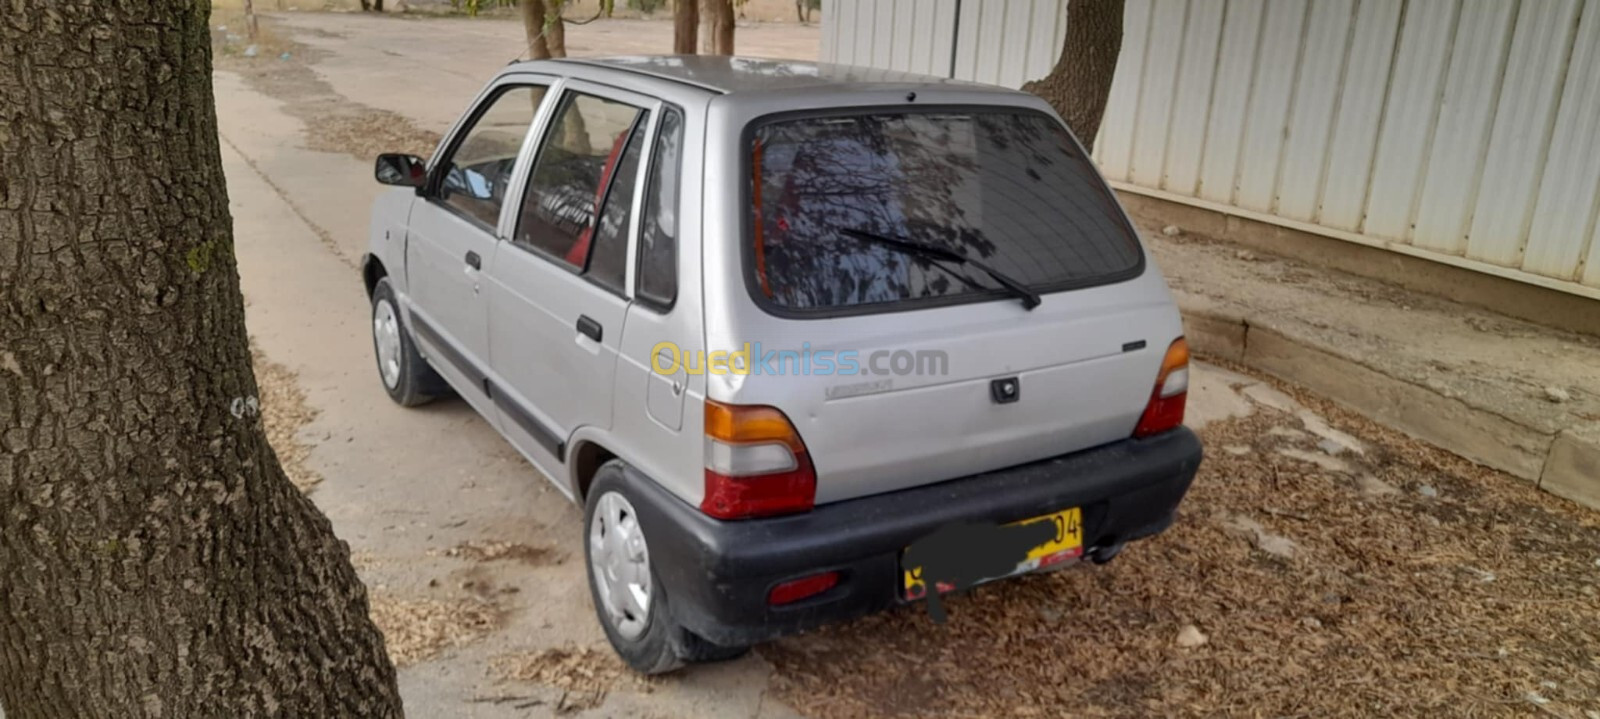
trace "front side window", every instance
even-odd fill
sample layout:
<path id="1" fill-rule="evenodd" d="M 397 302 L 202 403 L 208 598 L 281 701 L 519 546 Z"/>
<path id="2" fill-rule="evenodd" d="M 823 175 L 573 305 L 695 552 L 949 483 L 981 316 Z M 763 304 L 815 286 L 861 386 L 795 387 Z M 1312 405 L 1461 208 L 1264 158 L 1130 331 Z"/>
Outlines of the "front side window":
<path id="1" fill-rule="evenodd" d="M 899 303 L 977 299 L 1002 289 L 989 274 L 936 253 L 907 251 L 906 244 L 931 246 L 985 264 L 1039 293 L 1132 277 L 1143 266 L 1137 239 L 1105 184 L 1059 122 L 1043 114 L 1019 110 L 975 109 L 811 117 L 771 121 L 755 128 L 748 154 L 752 179 L 749 272 L 753 290 L 778 308 L 797 310 L 852 308 Z"/>
<path id="2" fill-rule="evenodd" d="M 668 108 L 662 116 L 651 161 L 641 223 L 638 270 L 638 296 L 660 307 L 667 307 L 675 302 L 677 291 L 676 245 L 681 151 L 683 140 L 683 117 L 677 110 Z"/>
<path id="3" fill-rule="evenodd" d="M 439 200 L 463 215 L 491 229 L 496 227 L 516 159 L 546 88 L 538 86 L 514 86 L 501 91 L 475 119 L 443 163 L 439 187 Z"/>
<path id="4" fill-rule="evenodd" d="M 626 254 L 626 236 L 641 143 L 630 142 L 630 138 L 641 133 L 647 112 L 632 105 L 571 91 L 562 98 L 537 159 L 525 193 L 514 239 L 517 244 L 537 251 L 578 272 L 591 271 L 598 282 L 620 290 Z M 624 193 L 615 201 L 608 201 L 607 194 Z"/>

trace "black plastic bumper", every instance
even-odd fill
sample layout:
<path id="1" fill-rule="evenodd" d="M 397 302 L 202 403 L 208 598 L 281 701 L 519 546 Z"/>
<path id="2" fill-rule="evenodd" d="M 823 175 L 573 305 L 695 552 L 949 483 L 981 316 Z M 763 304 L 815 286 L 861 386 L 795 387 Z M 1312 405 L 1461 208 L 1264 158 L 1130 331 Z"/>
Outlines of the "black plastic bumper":
<path id="1" fill-rule="evenodd" d="M 1149 439 L 1124 441 L 1019 466 L 915 488 L 820 506 L 808 513 L 775 518 L 725 522 L 710 518 L 631 468 L 625 474 L 630 496 L 650 543 L 651 563 L 666 589 L 673 614 L 686 628 L 713 642 L 726 645 L 751 644 L 838 620 L 876 612 L 903 601 L 899 591 L 899 555 L 909 545 L 953 521 L 1009 523 L 1072 507 L 1082 507 L 1085 549 L 1156 535 L 1168 527 L 1202 460 L 1200 440 L 1185 427 Z M 830 570 L 840 571 L 839 585 L 821 594 L 784 607 L 768 607 L 767 592 L 780 582 Z"/>

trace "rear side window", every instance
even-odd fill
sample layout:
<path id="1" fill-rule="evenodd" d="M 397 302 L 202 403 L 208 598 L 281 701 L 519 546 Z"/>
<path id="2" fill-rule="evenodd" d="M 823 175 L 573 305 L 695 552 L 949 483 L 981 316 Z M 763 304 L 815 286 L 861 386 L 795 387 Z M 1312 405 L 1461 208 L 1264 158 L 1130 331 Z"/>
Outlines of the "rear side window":
<path id="1" fill-rule="evenodd" d="M 677 295 L 676 248 L 680 173 L 683 136 L 683 118 L 677 110 L 668 108 L 662 116 L 651 162 L 643 212 L 639 248 L 637 296 L 660 307 L 668 307 L 674 303 Z"/>
<path id="2" fill-rule="evenodd" d="M 844 232 L 848 230 L 948 249 L 991 266 L 1041 293 L 1120 280 L 1139 274 L 1143 260 L 1136 237 L 1104 183 L 1058 121 L 1038 112 L 983 109 L 809 117 L 768 122 L 755 127 L 748 150 L 752 181 L 749 268 L 753 291 L 774 307 L 791 310 L 871 309 L 909 304 L 980 299 L 1000 288 L 988 274 L 952 261 L 933 259 Z"/>
<path id="3" fill-rule="evenodd" d="M 492 228 L 496 226 L 516 159 L 546 88 L 537 86 L 516 86 L 502 91 L 474 121 L 444 163 L 439 188 L 440 200 L 463 215 Z"/>
<path id="4" fill-rule="evenodd" d="M 624 287 L 630 222 L 636 189 L 636 180 L 641 158 L 646 118 L 642 114 L 630 135 L 612 174 L 611 188 L 605 195 L 604 205 L 599 216 L 594 245 L 587 272 L 592 279 L 616 293 L 622 294 Z"/>
<path id="5" fill-rule="evenodd" d="M 526 189 L 514 239 L 517 245 L 538 251 L 558 263 L 581 272 L 591 267 L 591 255 L 602 242 L 617 258 L 596 269 L 615 274 L 615 285 L 620 289 L 633 184 L 637 173 L 639 147 L 632 145 L 633 161 L 626 161 L 631 139 L 647 114 L 641 108 L 582 93 L 564 94 L 540 150 Z M 626 197 L 608 203 L 606 194 L 618 188 L 625 188 Z M 602 221 L 601 208 L 615 216 Z"/>

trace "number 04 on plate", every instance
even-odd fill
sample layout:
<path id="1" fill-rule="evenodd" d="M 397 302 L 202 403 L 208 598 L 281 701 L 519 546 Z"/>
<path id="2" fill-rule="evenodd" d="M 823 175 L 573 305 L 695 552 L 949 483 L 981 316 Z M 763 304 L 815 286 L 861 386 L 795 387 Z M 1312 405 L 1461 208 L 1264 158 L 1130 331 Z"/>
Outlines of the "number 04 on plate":
<path id="1" fill-rule="evenodd" d="M 1019 521 L 1006 526 L 1017 526 L 1045 522 L 1053 523 L 1055 531 L 1051 539 L 1033 548 L 1010 572 L 985 579 L 987 581 L 1052 567 L 1081 558 L 1082 554 L 1083 531 L 1080 508 L 1075 507 L 1050 514 Z M 927 588 L 922 576 L 922 566 L 902 566 L 903 584 L 906 600 L 916 600 L 925 596 Z M 938 589 L 941 594 L 954 590 L 954 586 L 940 582 Z"/>

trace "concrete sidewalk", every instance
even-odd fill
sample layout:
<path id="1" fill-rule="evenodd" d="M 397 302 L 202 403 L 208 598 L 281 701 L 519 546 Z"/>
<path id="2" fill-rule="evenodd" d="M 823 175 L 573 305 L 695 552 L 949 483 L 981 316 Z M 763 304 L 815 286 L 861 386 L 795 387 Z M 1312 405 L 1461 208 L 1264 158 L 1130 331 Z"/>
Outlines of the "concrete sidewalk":
<path id="1" fill-rule="evenodd" d="M 1128 202 L 1179 302 L 1192 346 L 1202 353 L 1245 365 L 1309 388 L 1374 419 L 1464 457 L 1534 483 L 1542 489 L 1593 507 L 1600 507 L 1600 338 L 1554 329 L 1368 279 L 1275 256 L 1218 239 L 1184 232 L 1172 237 L 1162 233 L 1172 218 L 1135 201 Z"/>

